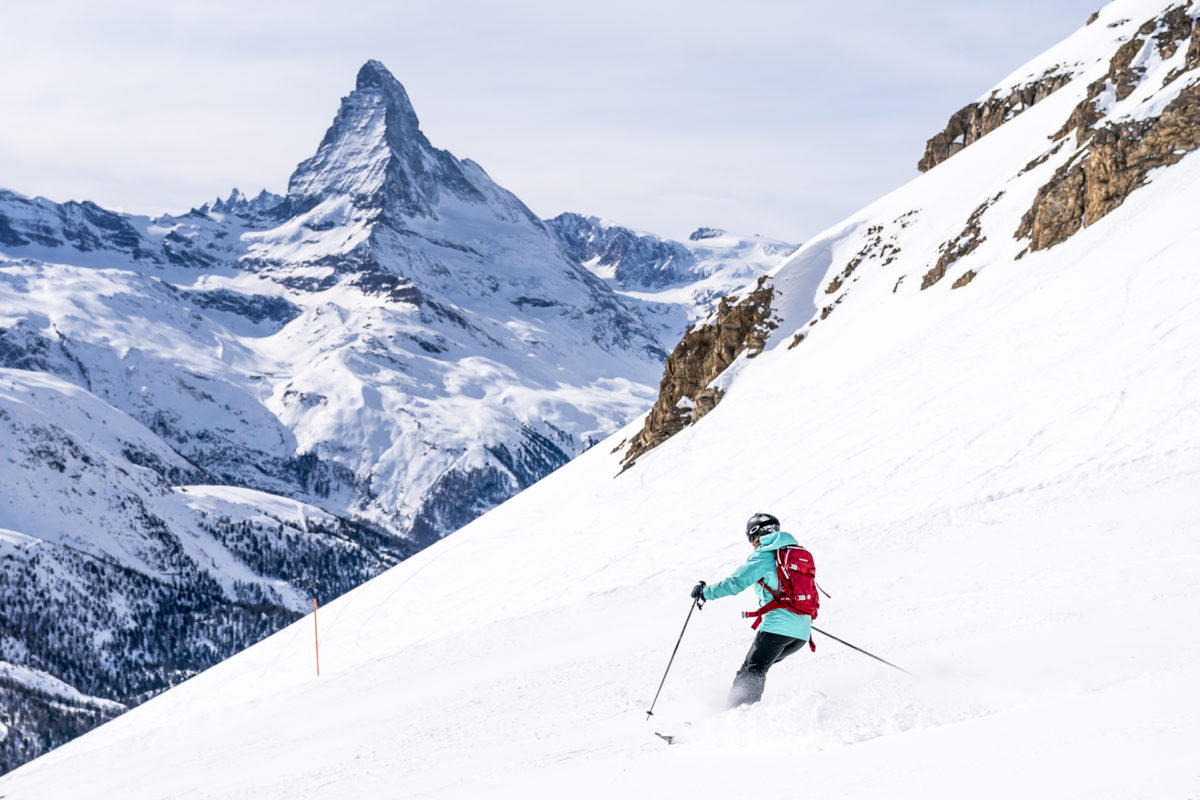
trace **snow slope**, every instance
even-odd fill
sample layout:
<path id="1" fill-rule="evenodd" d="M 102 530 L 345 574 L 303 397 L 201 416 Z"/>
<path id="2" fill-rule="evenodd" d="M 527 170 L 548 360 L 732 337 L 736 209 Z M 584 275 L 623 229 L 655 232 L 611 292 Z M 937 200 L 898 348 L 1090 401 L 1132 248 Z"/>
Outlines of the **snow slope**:
<path id="1" fill-rule="evenodd" d="M 314 675 L 312 619 L 305 619 L 135 710 L 0 779 L 0 795 L 45 800 L 91 795 L 132 798 L 485 797 L 746 795 L 747 784 L 791 768 L 804 795 L 847 798 L 1011 797 L 1184 798 L 1200 795 L 1200 693 L 1195 682 L 1200 646 L 1188 633 L 1200 595 L 1200 492 L 1200 275 L 1195 268 L 1200 226 L 1192 199 L 1200 179 L 1200 156 L 1193 152 L 1155 173 L 1117 208 L 1059 245 L 1014 259 L 1026 244 L 1011 235 L 1054 162 L 1023 172 L 1095 78 L 1087 66 L 1073 82 L 944 163 L 810 242 L 774 274 L 780 326 L 762 354 L 736 363 L 720 406 L 618 474 L 621 455 L 601 445 L 456 533 L 320 610 L 321 677 Z M 772 511 L 813 551 L 829 592 L 816 625 L 910 669 L 905 677 L 827 639 L 773 670 L 761 705 L 721 712 L 724 694 L 751 636 L 739 613 L 750 599 L 717 600 L 693 615 L 652 723 L 644 715 L 679 632 L 695 579 L 718 580 L 746 556 L 743 521 L 755 511 Z M 1144 0 L 1119 0 L 1063 47 L 1102 70 L 1120 37 L 1166 6 Z M 943 281 L 922 292 L 919 281 L 970 214 L 1002 188 L 1006 194 L 981 214 L 985 240 L 953 268 L 979 274 L 959 290 Z M 810 325 L 832 279 L 867 248 L 834 311 Z M 683 743 L 667 748 L 651 731 L 679 733 Z"/>

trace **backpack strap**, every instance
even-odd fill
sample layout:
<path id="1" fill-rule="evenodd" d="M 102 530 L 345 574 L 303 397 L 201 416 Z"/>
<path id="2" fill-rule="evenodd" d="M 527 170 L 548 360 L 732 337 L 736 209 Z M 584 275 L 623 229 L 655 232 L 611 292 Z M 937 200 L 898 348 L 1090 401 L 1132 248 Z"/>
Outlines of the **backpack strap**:
<path id="1" fill-rule="evenodd" d="M 751 628 L 756 631 L 762 621 L 763 616 L 768 613 L 777 609 L 786 608 L 784 601 L 786 598 L 778 592 L 773 589 L 766 583 L 765 579 L 759 579 L 758 584 L 763 587 L 772 598 L 768 603 L 755 611 L 742 613 L 743 618 L 755 618 Z"/>

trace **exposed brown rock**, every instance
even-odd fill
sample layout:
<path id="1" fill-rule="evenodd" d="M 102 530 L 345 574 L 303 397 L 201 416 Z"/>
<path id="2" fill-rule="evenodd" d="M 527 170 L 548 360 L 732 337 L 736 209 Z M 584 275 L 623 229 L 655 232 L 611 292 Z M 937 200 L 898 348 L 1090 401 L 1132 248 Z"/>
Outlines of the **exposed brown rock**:
<path id="1" fill-rule="evenodd" d="M 1181 74 L 1200 66 L 1200 18 L 1197 18 L 1193 23 L 1192 29 L 1190 35 L 1190 44 L 1185 56 L 1185 64 L 1168 74 L 1164 82 L 1164 86 L 1170 83 Z"/>
<path id="2" fill-rule="evenodd" d="M 901 251 L 896 242 L 896 235 L 892 234 L 889 241 L 885 241 L 883 237 L 884 225 L 872 225 L 867 230 L 867 242 L 847 264 L 843 269 L 840 275 L 835 277 L 826 290 L 826 294 L 831 294 L 837 291 L 843 284 L 843 279 L 850 278 L 860 265 L 868 260 L 873 259 L 879 260 L 882 266 L 886 266 L 893 262 Z M 905 220 L 901 225 L 902 229 L 912 223 L 910 217 L 917 212 L 909 212 L 896 221 Z"/>
<path id="3" fill-rule="evenodd" d="M 1088 18 L 1086 24 L 1090 25 L 1098 19 L 1099 15 L 1099 10 L 1091 14 Z"/>
<path id="4" fill-rule="evenodd" d="M 1190 17 L 1186 4 L 1172 7 L 1163 14 L 1144 23 L 1130 40 L 1119 47 L 1110 60 L 1108 72 L 1102 77 L 1088 85 L 1086 98 L 1078 104 L 1062 128 L 1053 137 L 1056 141 L 1074 131 L 1077 144 L 1082 145 L 1103 114 L 1096 102 L 1111 84 L 1118 101 L 1127 98 L 1137 86 L 1145 72 L 1144 67 L 1134 67 L 1133 63 L 1151 37 L 1164 60 L 1172 57 L 1184 39 L 1193 36 L 1192 44 L 1187 57 L 1191 58 L 1192 49 L 1196 47 L 1196 60 L 1200 64 L 1200 49 L 1193 34 L 1197 22 Z M 1167 79 L 1168 83 L 1191 66 L 1171 73 Z"/>
<path id="5" fill-rule="evenodd" d="M 1200 83 L 1187 86 L 1156 118 L 1098 125 L 1103 113 L 1096 102 L 1109 86 L 1114 86 L 1118 98 L 1128 97 L 1144 73 L 1131 65 L 1151 40 L 1164 60 L 1175 55 L 1185 39 L 1191 37 L 1183 68 L 1171 72 L 1163 86 L 1200 64 L 1200 21 L 1191 17 L 1188 4 L 1179 4 L 1140 26 L 1135 36 L 1119 48 L 1110 61 L 1108 74 L 1089 85 L 1087 96 L 1075 109 L 1066 124 L 1053 138 L 1060 139 L 1073 132 L 1079 151 L 1040 188 L 1031 208 L 1023 216 L 1015 237 L 1030 239 L 1029 251 L 1045 249 L 1060 243 L 1121 205 L 1130 193 L 1146 182 L 1147 173 L 1153 168 L 1173 164 L 1200 145 Z"/>
<path id="6" fill-rule="evenodd" d="M 1071 81 L 1072 77 L 1069 73 L 1055 73 L 1050 71 L 1036 81 L 1014 89 L 1005 97 L 994 93 L 983 102 L 967 105 L 951 116 L 945 129 L 927 141 L 925 154 L 917 165 L 920 171 L 925 172 L 976 141 Z"/>
<path id="7" fill-rule="evenodd" d="M 951 288 L 954 289 L 962 288 L 968 284 L 976 277 L 977 273 L 973 270 L 969 270 L 961 276 L 953 283 Z"/>
<path id="8" fill-rule="evenodd" d="M 1090 145 L 1078 156 L 1057 170 L 1049 182 L 1040 188 L 1032 206 L 1025 214 L 1015 235 L 1019 238 L 1030 238 L 1030 250 L 1046 249 L 1064 241 L 1080 229 L 1097 221 L 1122 204 L 1131 192 L 1145 183 L 1147 174 L 1151 169 L 1176 163 L 1186 154 L 1200 147 L 1200 82 L 1185 88 L 1156 119 L 1111 124 L 1089 133 Z"/>
<path id="9" fill-rule="evenodd" d="M 741 300 L 734 297 L 722 298 L 715 318 L 710 323 L 693 325 L 667 359 L 657 401 L 651 410 L 641 431 L 633 436 L 623 461 L 623 469 L 628 469 L 639 457 L 708 413 L 720 402 L 724 392 L 709 385 L 744 352 L 749 351 L 748 357 L 756 357 L 765 346 L 768 335 L 777 325 L 770 315 L 775 290 L 763 277 L 759 279 L 757 287 Z"/>
<path id="10" fill-rule="evenodd" d="M 1157 30 L 1154 36 L 1157 48 L 1164 60 L 1172 58 L 1183 41 L 1193 35 L 1195 22 L 1191 16 L 1189 9 L 1190 3 L 1184 3 L 1173 7 L 1164 13 L 1147 33 Z"/>
<path id="11" fill-rule="evenodd" d="M 969 216 L 963 231 L 953 239 L 941 245 L 939 258 L 935 265 L 923 276 L 921 290 L 925 290 L 942 279 L 951 265 L 972 252 L 987 238 L 983 236 L 980 223 L 983 213 L 1005 193 L 1001 191 L 977 207 Z"/>
<path id="12" fill-rule="evenodd" d="M 1111 83 L 1114 87 L 1117 101 L 1124 100 L 1137 86 L 1145 72 L 1145 68 L 1141 66 L 1135 67 L 1131 65 L 1133 61 L 1145 46 L 1144 40 L 1135 38 L 1120 47 L 1110 62 L 1110 71 L 1107 83 Z M 1101 90 L 1106 87 L 1102 85 Z"/>

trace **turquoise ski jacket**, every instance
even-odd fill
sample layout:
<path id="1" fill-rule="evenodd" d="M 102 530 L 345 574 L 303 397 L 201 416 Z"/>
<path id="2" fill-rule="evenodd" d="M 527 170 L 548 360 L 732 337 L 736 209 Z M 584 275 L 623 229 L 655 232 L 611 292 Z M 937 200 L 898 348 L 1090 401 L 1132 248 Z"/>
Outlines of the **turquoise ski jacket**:
<path id="1" fill-rule="evenodd" d="M 728 577 L 705 588 L 703 594 L 706 601 L 734 595 L 753 585 L 759 602 L 752 611 L 765 605 L 773 598 L 758 582 L 761 578 L 773 589 L 778 589 L 775 551 L 783 547 L 799 545 L 790 533 L 780 531 L 763 535 L 758 546 L 745 562 Z M 811 634 L 811 617 L 782 609 L 777 609 L 764 615 L 760 630 L 808 641 Z"/>

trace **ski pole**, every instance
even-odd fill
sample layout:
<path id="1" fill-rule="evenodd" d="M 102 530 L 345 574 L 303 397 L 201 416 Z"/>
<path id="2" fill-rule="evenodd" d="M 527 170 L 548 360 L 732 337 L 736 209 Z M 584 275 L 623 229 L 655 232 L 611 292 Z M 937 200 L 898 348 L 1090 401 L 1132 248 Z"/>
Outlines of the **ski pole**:
<path id="1" fill-rule="evenodd" d="M 681 642 L 685 631 L 693 611 L 697 608 L 703 608 L 703 602 L 701 597 L 695 598 L 686 618 L 684 625 L 671 656 L 651 706 L 647 713 L 647 720 L 652 716 L 654 707 L 660 694 Z M 700 581 L 701 586 L 705 585 L 703 581 Z"/>
<path id="2" fill-rule="evenodd" d="M 906 674 L 912 675 L 908 671 L 862 649 L 820 629 L 815 626 L 811 626 L 813 630 L 846 646 L 885 664 Z"/>

